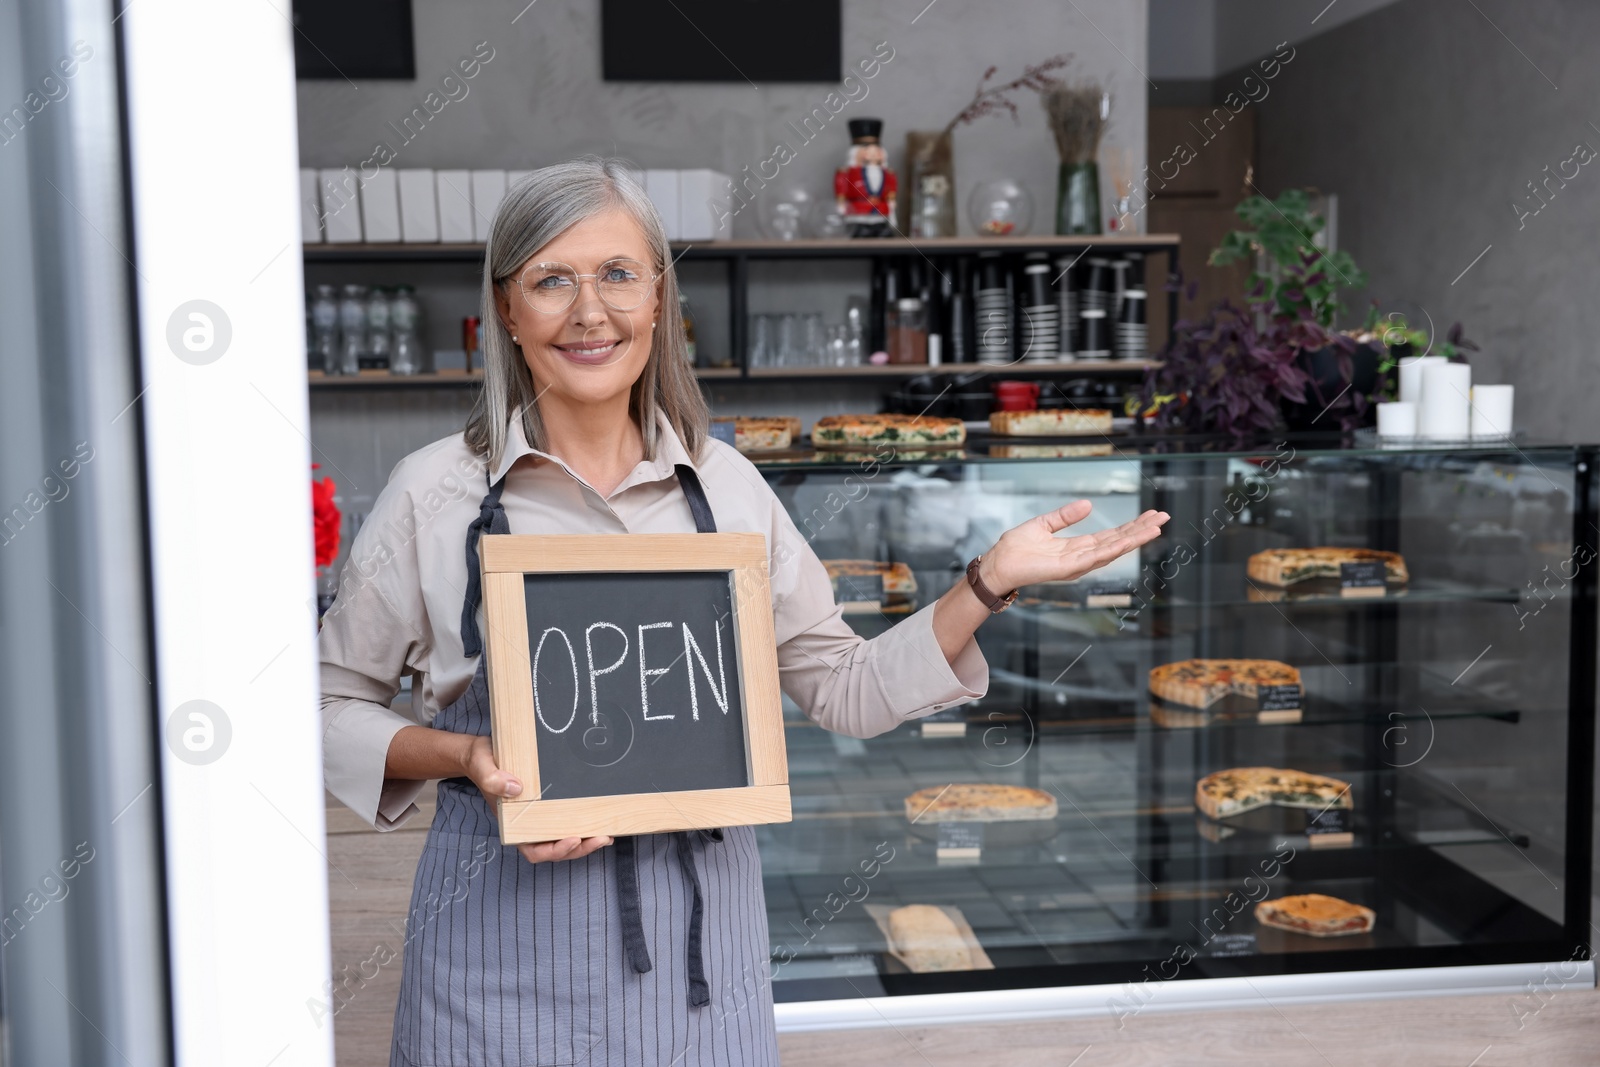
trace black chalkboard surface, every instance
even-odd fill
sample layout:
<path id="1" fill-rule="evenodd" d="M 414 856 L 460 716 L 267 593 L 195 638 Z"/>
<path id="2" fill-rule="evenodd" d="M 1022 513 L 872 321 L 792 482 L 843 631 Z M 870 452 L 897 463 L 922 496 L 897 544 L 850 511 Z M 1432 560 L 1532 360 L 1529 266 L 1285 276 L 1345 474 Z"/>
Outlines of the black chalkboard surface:
<path id="1" fill-rule="evenodd" d="M 502 844 L 786 822 L 792 818 L 766 541 L 758 532 L 717 532 L 692 534 L 482 535 L 479 547 L 492 744 L 496 763 L 523 783 L 523 794 L 495 801 Z"/>
<path id="2" fill-rule="evenodd" d="M 732 583 L 729 572 L 676 571 L 652 573 L 545 573 L 524 575 L 529 661 L 533 668 L 535 727 L 542 800 L 749 786 Z"/>

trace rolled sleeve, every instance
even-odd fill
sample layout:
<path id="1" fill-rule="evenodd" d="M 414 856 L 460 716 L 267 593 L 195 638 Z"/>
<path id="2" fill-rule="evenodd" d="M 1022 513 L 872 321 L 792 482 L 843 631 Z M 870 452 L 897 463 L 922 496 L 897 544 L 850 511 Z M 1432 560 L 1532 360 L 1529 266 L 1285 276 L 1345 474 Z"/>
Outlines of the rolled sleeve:
<path id="1" fill-rule="evenodd" d="M 872 640 L 861 637 L 844 620 L 825 567 L 774 498 L 771 571 L 781 686 L 810 718 L 829 731 L 862 738 L 886 733 L 906 721 L 985 696 L 989 681 L 989 668 L 975 639 L 969 639 L 952 664 L 946 658 L 931 627 L 936 604 L 929 604 Z"/>
<path id="2" fill-rule="evenodd" d="M 381 704 L 349 698 L 336 698 L 323 701 L 325 786 L 342 803 L 379 832 L 399 828 L 420 810 L 415 802 L 426 782 L 385 778 L 386 754 L 395 734 L 408 725 L 418 725 L 409 718 Z M 322 664 L 325 691 L 331 674 L 335 676 L 341 669 L 331 664 Z"/>

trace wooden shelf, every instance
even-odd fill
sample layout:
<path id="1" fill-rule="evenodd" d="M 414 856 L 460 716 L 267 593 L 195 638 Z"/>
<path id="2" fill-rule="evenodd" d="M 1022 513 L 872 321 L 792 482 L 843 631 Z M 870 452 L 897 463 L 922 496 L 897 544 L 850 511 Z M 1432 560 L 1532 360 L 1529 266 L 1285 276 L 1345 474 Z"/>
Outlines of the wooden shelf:
<path id="1" fill-rule="evenodd" d="M 853 367 L 809 366 L 752 369 L 746 376 L 740 368 L 697 368 L 696 375 L 700 380 L 761 383 L 791 379 L 821 380 L 902 379 L 928 374 L 943 375 L 981 374 L 1011 377 L 1054 376 L 1108 372 L 1139 373 L 1161 364 L 1154 360 L 1079 360 L 997 365 L 980 364 L 902 365 L 869 365 Z M 310 388 L 317 389 L 461 388 L 481 385 L 483 378 L 481 372 L 396 375 L 386 371 L 364 371 L 357 375 L 329 375 L 314 371 L 308 373 Z"/>
<path id="2" fill-rule="evenodd" d="M 739 257 L 762 258 L 841 258 L 898 255 L 936 255 L 993 251 L 1014 253 L 1095 248 L 1129 251 L 1159 251 L 1178 247 L 1180 238 L 1174 234 L 1136 234 L 1128 235 L 1066 236 L 1045 235 L 1008 238 L 956 237 L 952 238 L 810 239 L 792 241 L 736 240 L 673 243 L 672 248 L 677 258 L 710 259 Z M 484 245 L 477 243 L 389 244 L 321 244 L 304 245 L 306 262 L 480 262 L 484 256 Z"/>

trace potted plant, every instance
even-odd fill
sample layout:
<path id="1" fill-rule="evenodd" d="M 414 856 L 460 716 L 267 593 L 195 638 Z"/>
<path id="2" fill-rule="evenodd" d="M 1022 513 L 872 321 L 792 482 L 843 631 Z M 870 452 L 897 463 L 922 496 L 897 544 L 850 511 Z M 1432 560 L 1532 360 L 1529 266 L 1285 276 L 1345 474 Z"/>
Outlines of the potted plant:
<path id="1" fill-rule="evenodd" d="M 1248 228 L 1229 232 L 1207 260 L 1211 265 L 1226 265 L 1248 258 L 1253 266 L 1247 281 L 1249 303 L 1255 312 L 1260 342 L 1280 348 L 1279 358 L 1289 358 L 1304 375 L 1303 398 L 1284 397 L 1283 419 L 1291 430 L 1352 429 L 1372 421 L 1374 399 L 1388 387 L 1389 354 L 1383 344 L 1334 331 L 1341 307 L 1338 289 L 1364 287 L 1368 277 L 1345 251 L 1327 252 L 1315 242 L 1326 226 L 1306 191 L 1291 188 L 1274 201 L 1258 194 L 1242 201 L 1234 210 Z"/>

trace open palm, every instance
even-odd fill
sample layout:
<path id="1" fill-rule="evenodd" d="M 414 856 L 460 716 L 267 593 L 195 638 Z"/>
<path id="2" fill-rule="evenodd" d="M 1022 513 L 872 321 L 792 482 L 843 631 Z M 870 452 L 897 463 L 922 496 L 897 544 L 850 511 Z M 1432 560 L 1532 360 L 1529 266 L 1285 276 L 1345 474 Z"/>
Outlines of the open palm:
<path id="1" fill-rule="evenodd" d="M 1073 580 L 1105 565 L 1155 539 L 1170 516 L 1162 511 L 1149 510 L 1125 524 L 1093 533 L 1064 537 L 1055 536 L 1061 531 L 1086 519 L 1093 510 L 1088 500 L 1078 500 L 1045 514 L 1036 516 L 1003 534 L 992 551 L 994 586 L 1002 591 L 1040 582 Z"/>

